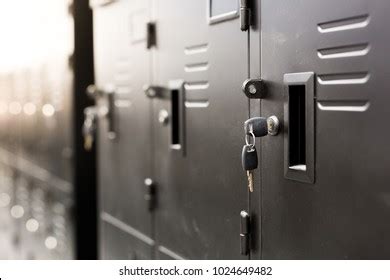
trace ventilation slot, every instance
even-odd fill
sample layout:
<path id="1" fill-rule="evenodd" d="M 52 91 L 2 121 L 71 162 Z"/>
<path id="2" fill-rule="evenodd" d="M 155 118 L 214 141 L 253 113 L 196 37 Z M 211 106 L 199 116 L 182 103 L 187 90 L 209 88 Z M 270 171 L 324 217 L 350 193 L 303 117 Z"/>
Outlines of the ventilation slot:
<path id="1" fill-rule="evenodd" d="M 318 24 L 318 31 L 322 33 L 334 32 L 353 29 L 362 28 L 366 27 L 369 23 L 369 16 L 367 15 L 363 15 L 359 16 L 353 17 L 326 22 Z"/>
<path id="2" fill-rule="evenodd" d="M 369 46 L 366 42 L 366 44 L 361 44 L 348 46 L 344 46 L 329 48 L 319 49 L 317 52 L 319 58 L 324 59 L 340 58 L 345 57 L 363 56 L 367 54 L 369 51 Z"/>
<path id="3" fill-rule="evenodd" d="M 184 70 L 187 72 L 195 72 L 206 71 L 208 68 L 208 63 L 206 62 L 202 63 L 198 63 L 190 64 L 185 65 Z"/>
<path id="4" fill-rule="evenodd" d="M 184 50 L 185 55 L 191 55 L 200 53 L 204 53 L 207 52 L 208 46 L 208 44 L 201 44 L 199 45 L 195 45 L 187 47 Z"/>
<path id="5" fill-rule="evenodd" d="M 361 72 L 357 73 L 348 73 L 330 74 L 326 74 L 318 75 L 318 81 L 320 84 L 327 85 L 348 84 L 362 84 L 366 83 L 369 79 L 370 76 L 368 72 Z"/>
<path id="6" fill-rule="evenodd" d="M 370 105 L 371 104 L 367 101 L 319 101 L 317 104 L 318 108 L 323 111 L 334 111 L 353 112 L 366 112 Z"/>

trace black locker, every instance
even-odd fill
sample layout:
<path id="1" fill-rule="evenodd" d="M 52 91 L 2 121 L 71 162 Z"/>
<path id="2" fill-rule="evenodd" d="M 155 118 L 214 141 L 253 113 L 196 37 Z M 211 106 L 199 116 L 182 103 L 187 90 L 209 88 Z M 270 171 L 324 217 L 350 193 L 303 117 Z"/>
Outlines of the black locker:
<path id="1" fill-rule="evenodd" d="M 90 1 L 94 14 L 96 84 L 99 121 L 98 135 L 101 253 L 101 258 L 160 259 L 287 259 L 387 258 L 390 249 L 384 237 L 390 232 L 386 222 L 388 203 L 386 187 L 390 182 L 385 170 L 389 165 L 388 134 L 385 129 L 388 67 L 384 58 L 390 41 L 384 30 L 388 5 L 384 0 L 370 2 L 357 0 L 330 1 L 262 1 L 210 0 L 198 1 L 156 0 L 144 1 Z M 254 193 L 248 191 L 246 175 L 241 166 L 241 149 L 245 143 L 244 120 L 258 116 L 266 117 L 275 116 L 280 123 L 279 133 L 255 139 L 260 165 L 254 173 Z M 243 209 L 250 217 L 249 255 L 240 255 L 240 213 Z M 246 79 L 262 79 L 262 99 L 247 98 L 241 88 Z"/>
<path id="2" fill-rule="evenodd" d="M 239 27 L 239 7 L 237 1 L 165 1 L 156 1 L 157 42 L 155 68 L 156 66 L 156 84 L 167 88 L 168 94 L 165 98 L 154 98 L 153 127 L 155 151 L 154 162 L 154 177 L 156 181 L 158 194 L 158 207 L 156 211 L 156 238 L 159 252 L 166 254 L 170 252 L 183 258 L 194 259 L 237 259 L 246 257 L 240 255 L 239 232 L 239 212 L 247 207 L 247 190 L 244 171 L 242 172 L 240 154 L 244 139 L 242 125 L 248 114 L 248 102 L 241 90 L 241 84 L 247 77 L 247 36 Z M 159 115 L 166 109 L 170 118 L 166 125 L 159 123 Z M 181 137 L 175 140 L 175 133 L 179 133 Z M 179 100 L 175 102 L 175 94 L 179 94 Z M 175 114 L 175 110 L 182 110 L 182 114 Z M 175 123 L 175 118 L 179 118 L 179 124 Z M 172 29 L 176 35 L 172 38 Z"/>
<path id="3" fill-rule="evenodd" d="M 128 224 L 135 232 L 152 238 L 152 215 L 148 209 L 145 197 L 147 193 L 147 187 L 144 181 L 151 178 L 151 159 L 152 153 L 150 124 L 151 120 L 151 104 L 144 94 L 143 87 L 151 82 L 151 53 L 146 46 L 146 26 L 150 19 L 151 7 L 149 1 L 139 1 L 112 1 L 106 4 L 99 1 L 91 1 L 91 6 L 93 10 L 94 24 L 95 77 L 97 89 L 103 92 L 101 96 L 97 98 L 98 121 L 99 125 L 97 141 L 98 149 L 100 217 L 102 233 L 100 237 L 101 248 L 106 248 L 112 240 L 111 231 L 121 233 L 121 229 L 111 230 L 117 222 Z M 117 247 L 125 251 L 114 254 L 101 251 L 100 255 L 104 258 L 115 258 L 115 256 L 132 255 L 136 258 L 152 258 L 152 244 L 146 244 L 135 235 L 125 240 L 134 242 L 134 246 Z M 126 252 L 130 248 L 134 248 L 132 252 Z M 120 234 L 125 235 L 130 233 L 126 232 Z M 103 112 L 109 110 L 108 115 Z"/>
<path id="4" fill-rule="evenodd" d="M 262 228 L 262 257 L 268 259 L 336 259 L 367 259 L 389 258 L 390 247 L 386 237 L 390 233 L 387 191 L 390 182 L 387 170 L 389 165 L 389 134 L 385 128 L 389 110 L 387 104 L 389 100 L 387 78 L 389 73 L 388 60 L 385 59 L 390 43 L 388 32 L 384 32 L 388 17 L 389 1 L 370 1 L 347 0 L 343 1 L 302 1 L 298 4 L 290 1 L 261 1 L 262 55 L 262 77 L 268 85 L 267 96 L 261 103 L 262 116 L 277 115 L 283 122 L 283 132 L 275 137 L 267 137 L 262 140 Z"/>
<path id="5" fill-rule="evenodd" d="M 235 0 L 226 2 L 218 1 L 90 1 L 94 16 L 96 87 L 100 94 L 97 98 L 97 111 L 112 108 L 114 113 L 99 117 L 98 140 L 99 170 L 101 239 L 102 257 L 115 258 L 115 254 L 103 252 L 113 240 L 107 233 L 108 229 L 123 223 L 128 230 L 120 227 L 114 231 L 135 236 L 127 238 L 128 242 L 134 242 L 134 252 L 117 252 L 116 256 L 130 255 L 163 258 L 248 258 L 240 255 L 239 228 L 240 211 L 248 207 L 245 173 L 241 171 L 240 153 L 244 139 L 242 125 L 248 114 L 248 101 L 241 92 L 241 85 L 248 75 L 248 36 L 239 29 L 239 3 Z M 149 212 L 144 196 L 148 195 L 144 181 L 149 178 L 153 182 L 156 208 Z M 114 106 L 110 107 L 107 86 L 114 94 Z M 115 129 L 115 139 L 107 139 L 111 123 Z M 136 236 L 145 236 L 151 240 L 142 246 L 137 243 L 146 241 Z M 150 255 L 137 251 L 150 247 Z M 120 108 L 126 102 L 130 103 L 129 107 Z M 156 45 L 148 47 L 154 38 Z M 123 250 L 132 250 L 127 246 L 122 246 Z M 130 78 L 122 80 L 127 74 Z"/>

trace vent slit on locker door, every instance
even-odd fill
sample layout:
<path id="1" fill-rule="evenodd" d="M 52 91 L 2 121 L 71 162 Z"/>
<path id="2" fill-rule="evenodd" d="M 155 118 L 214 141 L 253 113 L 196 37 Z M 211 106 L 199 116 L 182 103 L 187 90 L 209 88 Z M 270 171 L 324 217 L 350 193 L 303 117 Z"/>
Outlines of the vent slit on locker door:
<path id="1" fill-rule="evenodd" d="M 362 28 L 366 27 L 369 23 L 369 16 L 367 15 L 361 15 L 359 16 L 351 17 L 347 18 L 330 21 L 318 24 L 318 31 L 321 33 L 335 32 L 340 31 L 353 29 Z"/>
<path id="2" fill-rule="evenodd" d="M 318 101 L 317 103 L 317 107 L 322 111 L 335 111 L 354 112 L 364 112 L 369 109 L 370 103 L 367 101 Z"/>
<path id="3" fill-rule="evenodd" d="M 197 82 L 186 82 L 185 85 L 185 89 L 188 90 L 203 90 L 208 88 L 209 87 L 209 83 L 206 81 L 201 81 Z"/>
<path id="4" fill-rule="evenodd" d="M 207 100 L 199 100 L 195 101 L 185 101 L 185 107 L 188 108 L 207 108 L 209 105 L 209 101 Z"/>
<path id="5" fill-rule="evenodd" d="M 358 72 L 356 73 L 342 73 L 322 74 L 317 76 L 317 79 L 319 83 L 324 85 L 355 84 L 363 84 L 367 83 L 371 75 L 367 72 Z"/>
<path id="6" fill-rule="evenodd" d="M 198 44 L 193 44 L 188 46 L 184 48 L 185 60 L 184 68 L 185 78 L 185 82 L 184 86 L 186 93 L 186 99 L 184 103 L 185 108 L 198 109 L 207 108 L 209 105 L 208 94 L 207 90 L 210 85 L 208 79 L 208 71 L 210 67 L 208 60 L 207 52 L 209 47 L 207 43 L 202 43 Z"/>
<path id="7" fill-rule="evenodd" d="M 208 44 L 198 44 L 200 45 L 195 45 L 186 47 L 184 50 L 184 54 L 187 55 L 191 55 L 201 53 L 207 52 L 208 48 Z"/>
<path id="8" fill-rule="evenodd" d="M 369 51 L 370 47 L 368 43 L 362 43 L 364 44 L 359 44 L 346 46 L 342 46 L 327 48 L 319 49 L 317 52 L 319 58 L 324 59 L 340 58 L 347 57 L 362 56 L 366 55 Z"/>
<path id="9" fill-rule="evenodd" d="M 184 68 L 185 72 L 195 72 L 206 71 L 208 68 L 208 64 L 207 62 L 204 62 L 200 63 L 186 64 Z"/>

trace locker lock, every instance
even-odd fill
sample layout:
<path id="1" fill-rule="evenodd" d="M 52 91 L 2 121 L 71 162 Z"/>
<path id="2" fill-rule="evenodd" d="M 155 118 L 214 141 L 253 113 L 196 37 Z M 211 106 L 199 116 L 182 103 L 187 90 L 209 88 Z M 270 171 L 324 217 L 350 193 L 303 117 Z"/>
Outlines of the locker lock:
<path id="1" fill-rule="evenodd" d="M 244 93 L 248 98 L 253 99 L 261 99 L 265 97 L 265 88 L 264 83 L 262 79 L 249 79 L 245 80 L 242 86 L 242 89 Z"/>
<path id="2" fill-rule="evenodd" d="M 108 131 L 107 135 L 110 140 L 115 140 L 116 136 L 114 113 L 115 107 L 115 87 L 111 85 L 107 85 L 104 89 L 100 89 L 93 85 L 89 85 L 86 90 L 87 95 L 96 101 L 102 98 L 106 98 L 106 106 L 100 107 L 98 111 L 98 116 L 106 118 L 108 122 Z"/>
<path id="3" fill-rule="evenodd" d="M 143 89 L 145 94 L 148 98 L 161 98 L 167 90 L 166 88 L 159 86 L 148 85 L 144 85 Z"/>
<path id="4" fill-rule="evenodd" d="M 267 118 L 263 117 L 255 117 L 251 118 L 244 122 L 244 126 L 245 134 L 248 136 L 252 135 L 254 137 L 261 137 L 269 135 L 274 136 L 278 134 L 280 128 L 280 124 L 279 119 L 275 116 L 271 116 Z"/>

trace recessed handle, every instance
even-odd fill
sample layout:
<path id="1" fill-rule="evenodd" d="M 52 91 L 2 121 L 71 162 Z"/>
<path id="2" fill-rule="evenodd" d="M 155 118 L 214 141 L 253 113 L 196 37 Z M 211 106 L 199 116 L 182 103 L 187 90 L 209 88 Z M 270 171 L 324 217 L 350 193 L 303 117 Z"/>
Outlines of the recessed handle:
<path id="1" fill-rule="evenodd" d="M 185 101 L 184 80 L 175 80 L 174 81 L 170 81 L 168 87 L 170 92 L 171 106 L 171 113 L 170 117 L 171 129 L 171 141 L 170 148 L 173 150 L 181 151 L 184 156 L 185 152 L 185 116 L 184 99 Z"/>
<path id="2" fill-rule="evenodd" d="M 302 73 L 290 73 L 284 75 L 285 93 L 284 116 L 285 139 L 284 152 L 284 163 L 285 177 L 292 180 L 309 183 L 314 183 L 315 178 L 314 165 L 314 112 L 314 72 L 304 72 Z"/>

